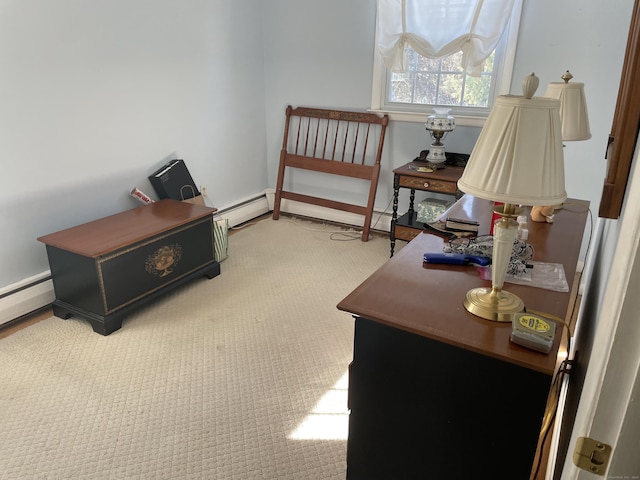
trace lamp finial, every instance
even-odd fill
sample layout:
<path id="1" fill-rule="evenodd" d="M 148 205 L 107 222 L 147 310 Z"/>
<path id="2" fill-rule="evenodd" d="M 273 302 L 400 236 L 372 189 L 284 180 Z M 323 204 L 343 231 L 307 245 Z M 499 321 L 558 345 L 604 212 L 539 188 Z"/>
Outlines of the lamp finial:
<path id="1" fill-rule="evenodd" d="M 573 77 L 573 76 L 568 69 L 566 71 L 561 77 L 561 79 L 566 83 L 564 84 L 569 83 L 569 82 Z"/>
<path id="2" fill-rule="evenodd" d="M 523 95 L 526 99 L 531 99 L 535 93 L 539 84 L 539 79 L 533 72 L 524 78 L 522 83 Z"/>

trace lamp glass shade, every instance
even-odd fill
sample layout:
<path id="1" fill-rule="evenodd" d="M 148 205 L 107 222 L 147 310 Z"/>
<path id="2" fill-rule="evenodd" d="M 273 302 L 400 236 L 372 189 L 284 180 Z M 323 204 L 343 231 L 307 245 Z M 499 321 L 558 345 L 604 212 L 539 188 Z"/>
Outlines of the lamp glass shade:
<path id="1" fill-rule="evenodd" d="M 560 100 L 560 116 L 562 124 L 562 139 L 565 141 L 577 141 L 590 139 L 591 135 L 583 83 L 575 82 L 563 83 L 565 82 L 551 82 L 548 86 L 544 96 Z"/>
<path id="2" fill-rule="evenodd" d="M 518 205 L 541 206 L 560 204 L 566 199 L 563 150 L 559 110 L 560 106 L 559 100 L 542 97 L 525 98 L 524 96 L 502 95 L 497 98 L 493 108 L 481 132 L 458 184 L 459 190 L 477 197 L 499 202 Z"/>

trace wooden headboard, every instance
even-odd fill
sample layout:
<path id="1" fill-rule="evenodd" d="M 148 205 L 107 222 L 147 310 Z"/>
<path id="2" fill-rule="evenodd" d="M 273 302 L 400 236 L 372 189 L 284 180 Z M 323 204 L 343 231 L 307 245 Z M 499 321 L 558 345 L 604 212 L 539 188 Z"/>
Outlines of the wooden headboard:
<path id="1" fill-rule="evenodd" d="M 288 106 L 286 110 L 286 119 L 277 180 L 273 216 L 274 221 L 279 219 L 282 198 L 362 215 L 364 219 L 362 241 L 368 240 L 380 168 L 380 163 L 386 130 L 389 120 L 387 115 L 381 116 L 371 113 Z M 325 198 L 298 193 L 284 188 L 285 175 L 289 168 L 295 168 L 355 178 L 369 182 L 369 191 L 368 198 L 360 204 L 347 203 Z"/>

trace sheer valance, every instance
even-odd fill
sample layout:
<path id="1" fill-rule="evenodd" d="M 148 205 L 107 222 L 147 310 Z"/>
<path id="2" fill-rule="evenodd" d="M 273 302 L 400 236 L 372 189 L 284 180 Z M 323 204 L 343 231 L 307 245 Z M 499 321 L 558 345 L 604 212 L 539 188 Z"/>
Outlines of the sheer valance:
<path id="1" fill-rule="evenodd" d="M 377 0 L 377 45 L 386 66 L 398 71 L 406 70 L 404 48 L 408 45 L 421 55 L 430 58 L 439 58 L 462 51 L 462 68 L 471 75 L 480 75 L 484 61 L 495 48 L 508 24 L 515 0 Z"/>

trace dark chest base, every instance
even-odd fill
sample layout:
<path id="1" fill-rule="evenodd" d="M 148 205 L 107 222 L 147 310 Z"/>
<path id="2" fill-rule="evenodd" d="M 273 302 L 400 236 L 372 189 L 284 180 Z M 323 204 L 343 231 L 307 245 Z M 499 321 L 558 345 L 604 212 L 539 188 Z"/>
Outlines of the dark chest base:
<path id="1" fill-rule="evenodd" d="M 113 313 L 104 315 L 89 311 L 61 300 L 57 299 L 52 303 L 53 314 L 57 317 L 64 319 L 68 319 L 72 316 L 80 317 L 89 321 L 94 332 L 98 333 L 105 336 L 121 328 L 123 319 L 133 311 L 143 304 L 153 300 L 178 287 L 196 278 L 204 276 L 210 279 L 215 277 L 220 274 L 220 265 L 217 261 L 207 266 L 197 270 L 191 274 L 160 289 L 141 297 L 136 301 L 121 309 Z"/>

